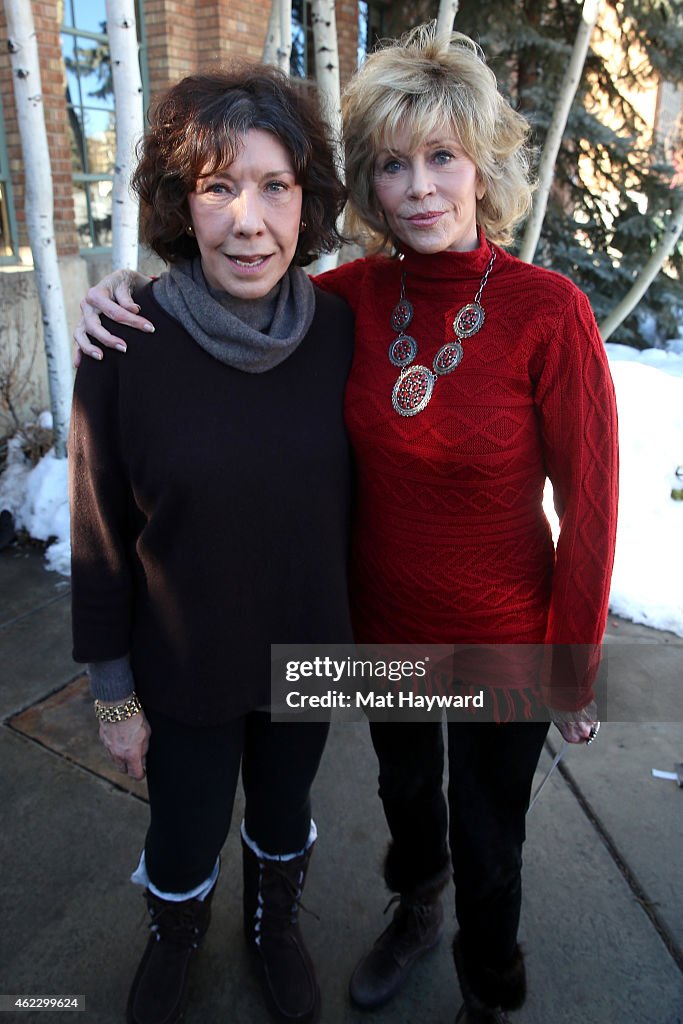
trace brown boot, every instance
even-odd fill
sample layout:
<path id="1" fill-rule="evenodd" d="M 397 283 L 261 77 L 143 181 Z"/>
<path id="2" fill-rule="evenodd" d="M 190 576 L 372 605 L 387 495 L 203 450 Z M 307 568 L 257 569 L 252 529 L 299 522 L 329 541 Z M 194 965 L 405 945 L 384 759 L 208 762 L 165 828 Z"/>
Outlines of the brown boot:
<path id="1" fill-rule="evenodd" d="M 496 969 L 477 962 L 466 955 L 460 932 L 455 937 L 453 945 L 454 960 L 464 1002 L 456 1018 L 456 1024 L 509 1024 L 509 1018 L 505 1011 L 522 1007 L 526 997 L 526 976 L 522 952 L 518 946 L 510 963 L 504 969 Z"/>
<path id="2" fill-rule="evenodd" d="M 247 942 L 257 957 L 265 996 L 271 1011 L 278 1020 L 298 1024 L 316 1024 L 320 1019 L 320 993 L 313 964 L 303 941 L 298 922 L 299 908 L 313 844 L 302 854 L 287 860 L 273 860 L 259 857 L 243 840 L 244 908 L 244 923 Z"/>
<path id="3" fill-rule="evenodd" d="M 373 1010 L 389 1002 L 404 984 L 417 959 L 437 944 L 443 932 L 443 911 L 441 903 L 441 893 L 450 878 L 450 867 L 447 866 L 437 875 L 408 892 L 395 896 L 389 904 L 399 901 L 391 922 L 379 937 L 370 951 L 358 963 L 350 980 L 349 991 L 352 1002 L 361 1009 Z"/>
<path id="4" fill-rule="evenodd" d="M 181 1016 L 187 985 L 190 964 L 209 926 L 212 890 L 203 901 L 192 899 L 179 902 L 165 901 L 146 889 L 145 898 L 151 919 L 150 928 L 151 934 L 131 987 L 127 1007 L 127 1024 L 174 1024 Z"/>

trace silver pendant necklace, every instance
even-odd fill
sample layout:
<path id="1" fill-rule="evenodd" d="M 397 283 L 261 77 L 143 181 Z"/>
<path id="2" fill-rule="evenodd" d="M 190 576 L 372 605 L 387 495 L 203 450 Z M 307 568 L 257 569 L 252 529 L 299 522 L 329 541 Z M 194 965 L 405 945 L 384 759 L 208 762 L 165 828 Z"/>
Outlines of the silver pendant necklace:
<path id="1" fill-rule="evenodd" d="M 405 295 L 406 273 L 402 273 L 400 298 L 391 313 L 391 326 L 398 335 L 389 345 L 389 359 L 393 366 L 400 367 L 400 373 L 392 392 L 392 407 L 401 416 L 408 417 L 416 415 L 425 409 L 431 398 L 437 378 L 451 373 L 462 361 L 464 351 L 461 342 L 477 333 L 484 323 L 485 313 L 480 300 L 496 257 L 493 251 L 473 302 L 466 304 L 458 310 L 453 322 L 453 330 L 457 340 L 443 344 L 434 357 L 431 370 L 421 364 L 411 365 L 416 357 L 418 349 L 417 343 L 412 336 L 405 333 L 413 318 L 413 305 Z"/>

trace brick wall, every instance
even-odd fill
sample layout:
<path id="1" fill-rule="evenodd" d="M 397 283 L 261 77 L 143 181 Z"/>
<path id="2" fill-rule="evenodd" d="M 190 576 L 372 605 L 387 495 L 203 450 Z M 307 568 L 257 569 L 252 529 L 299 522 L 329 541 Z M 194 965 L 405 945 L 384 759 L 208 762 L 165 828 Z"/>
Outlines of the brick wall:
<path id="1" fill-rule="evenodd" d="M 173 82 L 195 70 L 197 66 L 197 17 L 194 3 L 190 0 L 144 0 L 144 22 L 147 47 L 147 61 L 150 89 L 153 96 Z"/>
<path id="2" fill-rule="evenodd" d="M 206 12 L 200 23 L 199 54 L 201 65 L 212 64 L 223 61 L 230 57 L 241 57 L 257 60 L 261 59 L 271 5 L 269 0 L 196 0 L 199 12 Z"/>
<path id="3" fill-rule="evenodd" d="M 261 59 L 271 6 L 271 0 L 144 0 L 144 13 L 150 90 L 152 97 L 180 78 L 198 69 L 221 63 L 235 56 L 256 60 Z M 346 81 L 356 67 L 358 30 L 358 11 L 356 2 L 337 2 L 337 20 L 342 80 Z"/>
<path id="4" fill-rule="evenodd" d="M 342 88 L 356 69 L 357 63 L 358 31 L 358 4 L 354 2 L 345 2 L 337 0 L 335 9 L 340 62 L 340 72 Z"/>
<path id="5" fill-rule="evenodd" d="M 144 0 L 144 12 L 150 92 L 152 99 L 167 87 L 182 77 L 199 69 L 224 62 L 234 55 L 258 60 L 261 56 L 270 9 L 270 0 Z"/>

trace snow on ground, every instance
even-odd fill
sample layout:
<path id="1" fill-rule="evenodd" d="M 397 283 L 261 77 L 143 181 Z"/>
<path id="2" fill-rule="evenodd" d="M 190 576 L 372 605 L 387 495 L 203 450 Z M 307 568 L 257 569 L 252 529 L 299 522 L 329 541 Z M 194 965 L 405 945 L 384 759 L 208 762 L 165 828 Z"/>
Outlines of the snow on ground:
<path id="1" fill-rule="evenodd" d="M 683 635 L 683 501 L 671 500 L 672 488 L 683 489 L 683 478 L 676 478 L 676 468 L 683 474 L 683 356 L 658 350 L 646 350 L 638 361 L 624 355 L 625 347 L 607 344 L 617 397 L 620 441 L 620 499 L 617 544 L 610 602 L 612 611 L 634 621 Z"/>
<path id="2" fill-rule="evenodd" d="M 65 575 L 70 575 L 69 518 L 67 460 L 57 460 L 52 451 L 48 452 L 35 467 L 31 466 L 23 455 L 20 438 L 16 437 L 9 441 L 6 468 L 0 476 L 0 509 L 9 509 L 14 516 L 16 527 L 25 529 L 34 539 L 45 541 L 56 538 L 47 549 L 46 556 L 47 567 Z M 42 413 L 39 425 L 50 428 L 53 422 L 49 413 Z"/>
<path id="3" fill-rule="evenodd" d="M 670 346 L 668 351 L 650 349 L 640 352 L 626 346 L 606 344 L 617 395 L 620 437 L 620 514 L 610 607 L 613 612 L 636 622 L 683 635 L 683 501 L 672 501 L 671 488 L 683 488 L 683 480 L 675 476 L 678 466 L 683 474 L 683 344 Z M 19 441 L 12 440 L 9 447 L 7 468 L 0 477 L 0 508 L 9 508 L 17 523 L 37 539 L 57 538 L 47 550 L 47 567 L 69 575 L 67 469 L 65 460 L 56 460 L 50 452 L 33 469 L 25 463 Z M 545 505 L 551 519 L 550 498 L 548 494 Z"/>

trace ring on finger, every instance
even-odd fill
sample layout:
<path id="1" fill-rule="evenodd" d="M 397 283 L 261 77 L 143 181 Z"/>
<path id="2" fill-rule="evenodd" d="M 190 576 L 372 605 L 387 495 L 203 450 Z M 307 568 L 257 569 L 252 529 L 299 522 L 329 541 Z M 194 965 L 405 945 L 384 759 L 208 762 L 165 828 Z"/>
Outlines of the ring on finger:
<path id="1" fill-rule="evenodd" d="M 586 740 L 586 745 L 590 745 L 596 738 L 600 729 L 601 722 L 597 721 L 591 728 L 588 736 Z"/>

